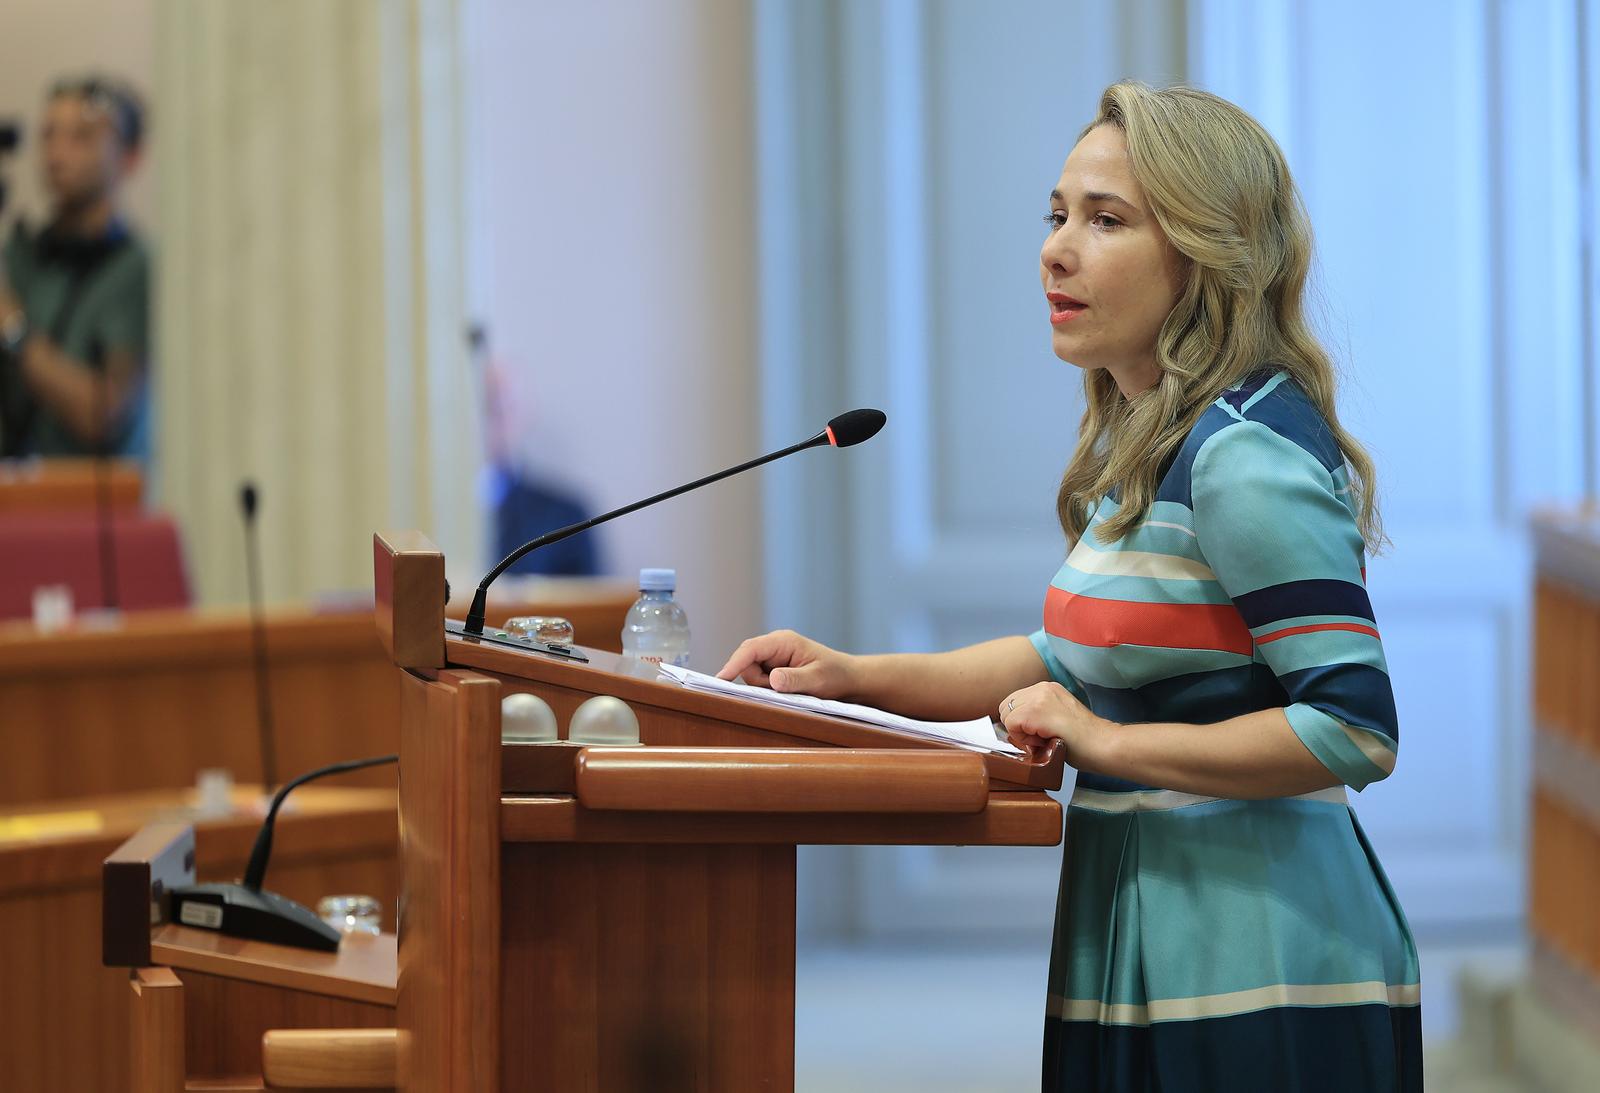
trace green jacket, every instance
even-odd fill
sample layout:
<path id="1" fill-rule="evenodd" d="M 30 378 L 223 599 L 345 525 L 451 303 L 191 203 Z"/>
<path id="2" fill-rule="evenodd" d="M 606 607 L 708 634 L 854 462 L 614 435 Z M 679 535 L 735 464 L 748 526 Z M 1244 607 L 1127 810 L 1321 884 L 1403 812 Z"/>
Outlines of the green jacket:
<path id="1" fill-rule="evenodd" d="M 18 228 L 0 251 L 8 283 L 20 302 L 32 330 L 47 334 L 67 355 L 93 368 L 102 369 L 109 352 L 128 351 L 140 361 L 145 378 L 124 416 L 114 427 L 106 452 L 147 462 L 150 449 L 149 393 L 150 295 L 150 260 L 144 244 L 121 223 L 114 223 L 108 234 L 95 240 L 62 239 L 46 231 L 36 236 Z M 94 454 L 91 446 L 82 442 L 33 397 L 10 360 L 0 365 L 0 395 L 0 444 L 7 454 L 58 456 Z"/>

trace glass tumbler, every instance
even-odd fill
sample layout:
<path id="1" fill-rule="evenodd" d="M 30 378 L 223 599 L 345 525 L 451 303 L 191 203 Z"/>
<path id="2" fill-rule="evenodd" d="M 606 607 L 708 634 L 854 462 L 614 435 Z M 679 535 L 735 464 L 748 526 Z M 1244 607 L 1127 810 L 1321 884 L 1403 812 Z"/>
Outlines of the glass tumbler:
<path id="1" fill-rule="evenodd" d="M 376 935 L 381 932 L 382 913 L 379 902 L 371 896 L 358 894 L 325 896 L 318 903 L 316 910 L 319 917 L 329 925 L 345 934 L 359 934 Z"/>

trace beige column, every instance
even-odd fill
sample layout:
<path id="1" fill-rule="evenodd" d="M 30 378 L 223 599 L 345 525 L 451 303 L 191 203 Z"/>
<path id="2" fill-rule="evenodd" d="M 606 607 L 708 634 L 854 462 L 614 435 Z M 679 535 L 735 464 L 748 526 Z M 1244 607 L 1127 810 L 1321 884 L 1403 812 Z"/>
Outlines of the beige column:
<path id="1" fill-rule="evenodd" d="M 370 534 L 379 527 L 415 526 L 427 531 L 466 572 L 479 569 L 482 536 L 473 487 L 478 466 L 477 403 L 463 338 L 457 136 L 457 8 L 454 0 L 158 0 L 155 111 L 161 150 L 157 308 L 157 498 L 183 525 L 197 597 L 207 603 L 240 601 L 246 593 L 237 487 L 247 477 L 259 482 L 265 585 L 271 601 L 370 585 Z"/>

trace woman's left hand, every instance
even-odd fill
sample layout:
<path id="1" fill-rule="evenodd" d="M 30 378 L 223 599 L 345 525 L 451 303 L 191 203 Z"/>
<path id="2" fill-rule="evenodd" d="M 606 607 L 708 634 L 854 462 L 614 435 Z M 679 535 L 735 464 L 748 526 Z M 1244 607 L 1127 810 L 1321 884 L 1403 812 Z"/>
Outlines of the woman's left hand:
<path id="1" fill-rule="evenodd" d="M 1041 682 L 1014 692 L 1001 701 L 999 709 L 1000 720 L 1013 744 L 1026 750 L 1044 749 L 1052 738 L 1061 739 L 1066 747 L 1066 760 L 1069 765 L 1082 770 L 1083 760 L 1111 723 L 1094 715 L 1072 692 L 1056 682 Z"/>

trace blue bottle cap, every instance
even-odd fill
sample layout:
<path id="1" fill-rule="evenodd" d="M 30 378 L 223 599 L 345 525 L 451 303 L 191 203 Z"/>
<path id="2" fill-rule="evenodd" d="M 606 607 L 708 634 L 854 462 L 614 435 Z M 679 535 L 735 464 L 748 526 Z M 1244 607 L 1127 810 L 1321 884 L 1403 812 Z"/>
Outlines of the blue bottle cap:
<path id="1" fill-rule="evenodd" d="M 671 592 L 675 590 L 675 569 L 667 568 L 645 568 L 640 570 L 639 586 L 642 591 L 664 591 Z"/>

